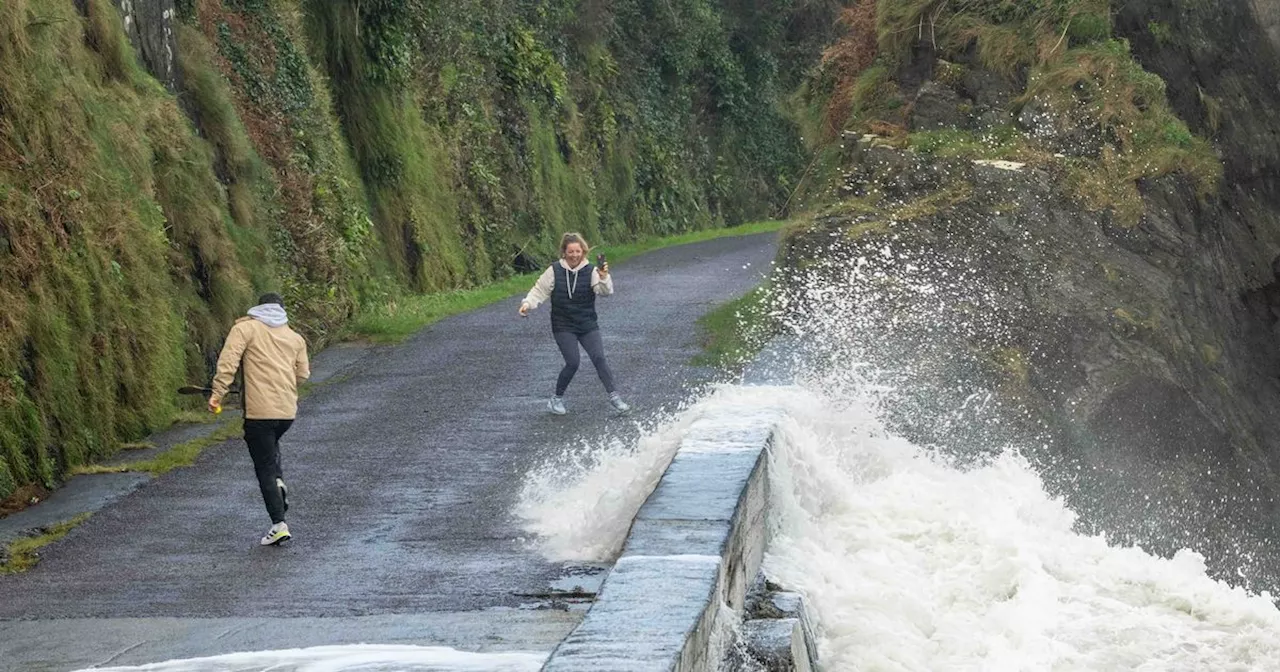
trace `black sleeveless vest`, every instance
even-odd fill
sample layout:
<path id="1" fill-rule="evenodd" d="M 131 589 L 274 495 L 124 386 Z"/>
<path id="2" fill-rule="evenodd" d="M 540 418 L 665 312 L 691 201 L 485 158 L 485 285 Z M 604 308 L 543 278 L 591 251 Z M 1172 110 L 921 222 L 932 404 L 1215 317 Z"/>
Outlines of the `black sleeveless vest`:
<path id="1" fill-rule="evenodd" d="M 597 329 L 597 314 L 595 308 L 596 295 L 591 284 L 594 266 L 588 263 L 576 272 L 569 271 L 558 262 L 552 265 L 555 280 L 551 298 L 551 320 L 553 333 L 564 332 L 584 334 Z"/>

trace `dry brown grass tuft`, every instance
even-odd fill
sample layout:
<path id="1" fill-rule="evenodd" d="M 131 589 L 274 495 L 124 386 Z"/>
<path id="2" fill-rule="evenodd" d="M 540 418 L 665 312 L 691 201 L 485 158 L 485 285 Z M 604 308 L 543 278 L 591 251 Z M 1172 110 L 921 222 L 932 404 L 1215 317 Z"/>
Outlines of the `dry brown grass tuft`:
<path id="1" fill-rule="evenodd" d="M 876 0 L 860 0 L 856 4 L 843 10 L 837 22 L 845 28 L 845 34 L 823 53 L 822 66 L 835 82 L 834 88 L 824 114 L 824 133 L 828 139 L 836 138 L 845 128 L 854 109 L 854 90 L 861 74 L 873 64 L 878 53 L 878 38 L 876 30 Z"/>

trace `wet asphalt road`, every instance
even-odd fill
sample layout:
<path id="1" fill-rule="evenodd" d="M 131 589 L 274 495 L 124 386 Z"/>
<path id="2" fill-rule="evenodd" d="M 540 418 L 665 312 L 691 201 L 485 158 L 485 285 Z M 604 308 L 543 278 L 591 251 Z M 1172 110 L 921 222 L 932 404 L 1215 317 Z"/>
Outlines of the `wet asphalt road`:
<path id="1" fill-rule="evenodd" d="M 292 542 L 281 548 L 259 548 L 256 541 L 269 525 L 242 440 L 208 448 L 195 466 L 169 473 L 106 508 L 44 553 L 38 567 L 23 575 L 0 578 L 0 669 L 37 669 L 41 650 L 65 645 L 85 650 L 83 664 L 102 662 L 116 651 L 115 665 L 235 651 L 237 639 L 197 636 L 202 627 L 225 629 L 236 620 L 307 618 L 308 643 L 379 642 L 376 629 L 350 630 L 344 624 L 371 617 L 527 607 L 565 570 L 531 551 L 512 512 L 526 471 L 570 446 L 616 438 L 631 441 L 666 408 L 676 407 L 712 375 L 688 364 L 697 351 L 695 319 L 713 306 L 741 295 L 763 279 L 775 251 L 775 235 L 767 234 L 668 248 L 615 266 L 616 295 L 598 301 L 606 351 L 620 389 L 636 409 L 629 418 L 614 417 L 586 356 L 567 396 L 568 417 L 549 416 L 544 409 L 561 362 L 551 337 L 546 306 L 524 320 L 515 315 L 519 297 L 434 324 L 401 346 L 373 348 L 303 400 L 299 418 L 283 441 L 283 459 L 290 492 Z M 465 633 L 446 643 L 474 649 L 537 646 L 569 629 L 563 611 L 548 617 L 560 624 L 541 634 L 517 632 L 537 618 L 523 617 L 469 647 Z M 122 651 L 147 630 L 139 625 L 114 641 L 105 625 L 139 617 L 187 619 L 184 638 L 168 637 L 164 645 Z M 278 648 L 300 645 L 282 633 Z M 400 632 L 391 641 L 413 639 Z"/>

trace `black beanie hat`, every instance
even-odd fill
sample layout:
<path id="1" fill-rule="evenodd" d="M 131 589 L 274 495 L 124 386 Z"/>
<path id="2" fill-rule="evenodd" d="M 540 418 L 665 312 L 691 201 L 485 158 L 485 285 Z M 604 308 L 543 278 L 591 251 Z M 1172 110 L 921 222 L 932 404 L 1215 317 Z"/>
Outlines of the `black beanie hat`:
<path id="1" fill-rule="evenodd" d="M 283 298 L 277 293 L 271 291 L 260 296 L 258 300 L 258 305 L 274 303 L 283 307 Z"/>

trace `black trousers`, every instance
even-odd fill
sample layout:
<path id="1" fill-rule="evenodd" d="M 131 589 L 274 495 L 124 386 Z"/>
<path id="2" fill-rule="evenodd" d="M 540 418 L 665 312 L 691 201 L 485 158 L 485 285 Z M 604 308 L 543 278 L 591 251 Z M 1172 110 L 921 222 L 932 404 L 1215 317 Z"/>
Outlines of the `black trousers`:
<path id="1" fill-rule="evenodd" d="M 244 423 L 244 435 L 254 466 L 265 506 L 273 524 L 285 521 L 285 502 L 275 480 L 283 478 L 280 458 L 279 441 L 294 422 L 290 419 L 286 420 L 246 419 Z"/>
<path id="2" fill-rule="evenodd" d="M 602 340 L 599 328 L 584 334 L 577 334 L 570 332 L 554 332 L 553 336 L 564 359 L 565 363 L 558 377 L 555 392 L 555 396 L 563 396 L 579 367 L 580 361 L 579 344 L 586 351 L 607 393 L 613 393 L 615 389 L 611 371 L 605 358 Z"/>

